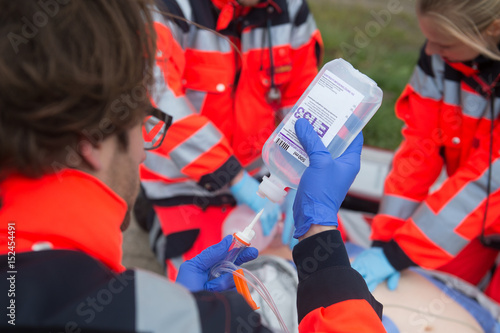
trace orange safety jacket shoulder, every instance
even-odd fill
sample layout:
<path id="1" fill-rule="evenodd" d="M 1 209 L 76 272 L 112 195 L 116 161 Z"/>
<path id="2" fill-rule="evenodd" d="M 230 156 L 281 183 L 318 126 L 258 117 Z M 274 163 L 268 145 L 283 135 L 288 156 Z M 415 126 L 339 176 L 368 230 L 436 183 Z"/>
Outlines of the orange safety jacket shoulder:
<path id="1" fill-rule="evenodd" d="M 70 329 L 95 330 L 101 332 L 164 332 L 166 322 L 173 331 L 206 332 L 222 332 L 244 330 L 248 332 L 271 332 L 261 324 L 259 315 L 251 310 L 242 297 L 233 291 L 222 293 L 201 292 L 192 294 L 186 289 L 159 276 L 139 270 L 125 270 L 121 264 L 122 237 L 120 227 L 127 210 L 126 203 L 98 179 L 78 170 L 65 170 L 36 180 L 13 174 L 0 183 L 0 238 L 1 280 L 10 284 L 12 294 L 6 291 L 0 299 L 0 305 L 5 309 L 13 309 L 14 327 L 5 320 L 0 323 L 0 330 L 16 328 L 60 331 Z M 371 295 L 362 277 L 350 267 L 348 256 L 338 231 L 328 231 L 310 237 L 300 242 L 294 249 L 294 260 L 299 272 L 298 305 L 301 332 L 384 332 L 380 319 L 383 307 Z"/>
<path id="2" fill-rule="evenodd" d="M 172 115 L 174 120 L 162 147 L 147 153 L 147 158 L 141 169 L 142 184 L 149 199 L 161 200 L 164 206 L 199 202 L 207 205 L 216 202 L 232 200 L 226 186 L 244 166 L 252 175 L 262 169 L 261 148 L 278 123 L 299 98 L 316 75 L 322 52 L 322 39 L 306 3 L 302 0 L 276 0 L 262 3 L 245 11 L 217 34 L 180 20 L 157 16 L 158 50 L 156 76 L 159 80 L 152 97 L 158 108 Z M 217 28 L 218 10 L 211 0 L 182 1 L 164 0 L 164 5 L 171 13 L 213 30 Z"/>
<path id="3" fill-rule="evenodd" d="M 500 62 L 487 59 L 481 56 L 469 63 L 447 63 L 438 55 L 427 56 L 423 48 L 420 59 L 411 79 L 396 105 L 396 115 L 406 123 L 402 131 L 404 140 L 395 154 L 392 169 L 385 182 L 384 195 L 379 213 L 374 219 L 372 237 L 374 241 L 395 241 L 401 251 L 385 251 L 389 258 L 400 252 L 401 263 L 393 258 L 388 260 L 400 269 L 412 263 L 432 269 L 445 265 L 454 258 L 473 240 L 483 235 L 490 240 L 500 235 L 500 123 L 498 117 L 500 110 L 500 88 L 492 89 L 493 83 L 499 80 Z M 431 187 L 445 166 L 448 177 L 438 189 L 431 191 Z M 484 207 L 489 200 L 487 215 Z M 487 193 L 488 185 L 490 189 L 489 199 Z M 490 148 L 490 138 L 493 144 Z"/>
<path id="4" fill-rule="evenodd" d="M 71 169 L 67 169 L 58 173 L 45 176 L 39 179 L 33 179 L 18 175 L 12 175 L 0 183 L 0 254 L 6 254 L 7 250 L 9 225 L 14 226 L 15 236 L 15 254 L 42 249 L 53 249 L 76 250 L 81 251 L 97 259 L 116 272 L 122 272 L 124 268 L 121 263 L 122 259 L 122 234 L 120 227 L 126 215 L 127 207 L 126 202 L 98 179 L 86 173 Z"/>
<path id="5" fill-rule="evenodd" d="M 166 332 L 166 322 L 170 332 L 237 332 L 243 325 L 246 332 L 272 332 L 261 324 L 260 318 L 237 292 L 214 293 L 208 292 L 191 293 L 181 285 L 173 283 L 158 275 L 142 270 L 125 270 L 121 263 L 122 255 L 122 233 L 120 228 L 127 211 L 127 204 L 101 181 L 83 172 L 68 169 L 58 173 L 35 179 L 14 175 L 0 182 L 0 278 L 5 291 L 0 297 L 0 306 L 7 311 L 7 319 L 0 322 L 0 332 L 65 332 L 69 331 L 102 332 Z"/>

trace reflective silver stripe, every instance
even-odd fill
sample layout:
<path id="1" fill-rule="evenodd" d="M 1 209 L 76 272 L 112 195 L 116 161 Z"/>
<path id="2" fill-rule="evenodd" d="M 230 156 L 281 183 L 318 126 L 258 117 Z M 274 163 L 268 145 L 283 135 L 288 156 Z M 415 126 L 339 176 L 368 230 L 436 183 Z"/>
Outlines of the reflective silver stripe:
<path id="1" fill-rule="evenodd" d="M 160 23 L 169 29 L 176 40 L 178 41 L 182 38 L 183 33 L 182 29 L 172 20 L 164 17 L 160 10 L 155 6 L 153 12 L 152 10 L 152 14 L 154 22 L 156 22 Z"/>
<path id="2" fill-rule="evenodd" d="M 461 222 L 453 219 L 453 215 L 460 215 L 452 213 L 447 216 L 442 214 L 443 212 L 437 215 L 432 212 L 425 202 L 417 210 L 413 218 L 417 225 L 430 240 L 442 249 L 451 255 L 454 256 L 464 248 L 467 245 L 469 241 L 454 232 L 455 227 Z"/>
<path id="3" fill-rule="evenodd" d="M 317 29 L 316 23 L 310 13 L 305 23 L 299 26 L 300 27 L 295 27 L 292 33 L 293 37 L 291 43 L 292 48 L 296 49 L 306 44 L 310 41 L 312 35 Z"/>
<path id="4" fill-rule="evenodd" d="M 160 110 L 167 113 L 172 116 L 174 122 L 186 117 L 197 112 L 194 108 L 184 96 L 176 97 L 170 88 L 166 85 L 164 76 L 161 70 L 158 66 L 155 66 L 154 72 L 156 83 L 154 87 L 152 96 L 155 103 Z"/>
<path id="5" fill-rule="evenodd" d="M 167 184 L 161 181 L 148 181 L 142 180 L 141 183 L 149 199 L 162 199 L 175 197 L 180 196 L 188 196 L 211 197 L 222 194 L 229 194 L 230 192 L 227 187 L 218 190 L 213 192 L 210 192 L 201 187 L 194 181 L 189 181 L 177 183 Z M 202 204 L 202 202 L 192 203 L 195 204 Z"/>
<path id="6" fill-rule="evenodd" d="M 424 97 L 431 98 L 437 100 L 443 99 L 444 102 L 449 105 L 460 106 L 463 114 L 478 119 L 482 117 L 490 119 L 489 110 L 490 101 L 478 94 L 472 93 L 461 88 L 462 81 L 458 82 L 444 79 L 443 75 L 445 63 L 437 56 L 432 56 L 431 60 L 434 73 L 436 77 L 429 76 L 417 66 L 410 80 L 410 84 L 415 91 Z M 500 115 L 500 98 L 495 98 L 495 118 Z"/>
<path id="7" fill-rule="evenodd" d="M 188 195 L 192 196 L 194 195 L 211 196 L 212 194 L 205 190 L 201 188 L 193 181 L 188 181 L 180 183 L 167 184 L 161 181 L 148 181 L 142 180 L 141 183 L 145 191 L 146 195 L 149 199 L 161 199 L 174 197 L 179 196 Z"/>
<path id="8" fill-rule="evenodd" d="M 470 117 L 476 118 L 477 119 L 482 118 L 491 119 L 490 111 L 491 105 L 491 100 L 483 97 L 483 96 L 466 91 L 462 90 L 462 99 L 461 104 L 463 113 Z M 494 118 L 496 119 L 500 114 L 500 98 L 496 97 L 494 103 L 495 108 L 494 111 Z"/>
<path id="9" fill-rule="evenodd" d="M 460 106 L 461 85 L 461 82 L 454 81 L 448 80 L 444 80 L 443 95 L 443 101 L 448 105 Z"/>
<path id="10" fill-rule="evenodd" d="M 300 9 L 301 9 L 303 2 L 303 0 L 289 0 L 287 1 L 288 5 L 288 9 L 290 17 L 292 22 L 295 21 L 296 16 L 299 10 Z"/>
<path id="11" fill-rule="evenodd" d="M 415 211 L 420 204 L 420 202 L 397 196 L 389 195 L 384 195 L 382 199 L 379 211 L 380 214 L 388 215 L 400 219 L 405 220 L 409 218 Z"/>
<path id="12" fill-rule="evenodd" d="M 453 199 L 436 214 L 425 204 L 420 206 L 416 213 L 414 214 L 413 219 L 416 224 L 428 238 L 453 256 L 459 253 L 470 241 L 455 233 L 455 228 L 467 218 L 485 199 L 488 173 L 487 170 L 476 180 L 469 183 L 459 192 L 453 198 Z M 500 186 L 500 160 L 498 159 L 492 164 L 492 179 L 491 181 L 492 193 L 496 191 Z"/>
<path id="13" fill-rule="evenodd" d="M 183 178 L 186 177 L 179 169 L 179 167 L 170 159 L 155 153 L 151 151 L 146 151 L 146 159 L 144 163 L 145 166 L 152 171 L 165 177 L 171 179 Z"/>
<path id="14" fill-rule="evenodd" d="M 185 95 L 186 93 L 186 96 L 189 100 L 198 113 L 200 113 L 203 106 L 204 101 L 207 94 L 207 92 L 203 91 L 199 91 L 188 89 L 187 89 Z"/>
<path id="15" fill-rule="evenodd" d="M 260 49 L 269 47 L 269 44 L 267 28 L 256 28 L 242 34 L 241 42 L 242 48 L 242 52 L 246 53 L 247 52 L 254 49 Z M 287 23 L 276 26 L 272 26 L 271 30 L 271 34 L 272 42 L 273 47 L 283 45 L 287 45 L 290 43 L 290 39 L 292 27 L 291 23 Z"/>
<path id="16" fill-rule="evenodd" d="M 420 67 L 416 67 L 410 80 L 409 84 L 417 93 L 423 97 L 430 98 L 436 100 L 440 100 L 442 97 L 442 88 L 440 81 L 426 74 Z"/>
<path id="17" fill-rule="evenodd" d="M 173 122 L 177 121 L 186 117 L 197 112 L 194 108 L 185 97 L 175 97 L 170 89 L 158 99 L 157 105 L 158 109 L 167 113 L 173 117 Z"/>
<path id="18" fill-rule="evenodd" d="M 313 33 L 318 29 L 311 14 L 309 15 L 306 22 L 299 27 L 295 27 L 290 23 L 278 25 L 271 28 L 271 37 L 273 46 L 278 46 L 290 44 L 292 48 L 297 48 L 309 42 Z M 267 28 L 256 28 L 247 32 L 242 35 L 242 51 L 245 52 L 256 49 L 261 49 L 269 46 Z"/>
<path id="19" fill-rule="evenodd" d="M 196 302 L 192 294 L 188 290 L 168 281 L 167 279 L 156 274 L 140 270 L 135 270 L 136 328 L 136 332 L 201 332 L 201 322 Z"/>
<path id="20" fill-rule="evenodd" d="M 190 19 L 188 20 L 193 20 L 192 13 L 191 5 L 189 0 L 176 0 L 176 1 L 184 15 L 184 17 Z"/>
<path id="21" fill-rule="evenodd" d="M 222 135 L 211 123 L 208 123 L 170 152 L 170 156 L 173 161 L 174 159 L 181 170 L 198 158 L 202 154 L 210 150 L 215 145 L 220 142 Z"/>
<path id="22" fill-rule="evenodd" d="M 500 113 L 500 98 L 496 97 L 495 99 L 494 97 L 494 107 L 495 105 L 494 114 L 494 118 L 497 119 L 499 117 Z M 488 115 L 487 118 L 490 118 Z"/>
<path id="23" fill-rule="evenodd" d="M 485 114 L 485 110 L 486 111 L 489 104 L 485 98 L 480 95 L 466 91 L 461 90 L 461 94 L 462 94 L 461 98 L 461 102 L 462 112 L 468 116 L 478 119 L 486 115 L 489 119 L 489 112 Z"/>
<path id="24" fill-rule="evenodd" d="M 440 82 L 444 80 L 444 73 L 446 64 L 442 57 L 436 54 L 431 56 L 432 69 L 435 77 Z"/>
<path id="25" fill-rule="evenodd" d="M 227 53 L 232 52 L 231 44 L 227 40 L 222 38 L 210 31 L 198 29 L 195 33 L 191 33 L 189 37 L 185 42 L 186 48 L 190 48 L 202 51 L 217 52 Z"/>

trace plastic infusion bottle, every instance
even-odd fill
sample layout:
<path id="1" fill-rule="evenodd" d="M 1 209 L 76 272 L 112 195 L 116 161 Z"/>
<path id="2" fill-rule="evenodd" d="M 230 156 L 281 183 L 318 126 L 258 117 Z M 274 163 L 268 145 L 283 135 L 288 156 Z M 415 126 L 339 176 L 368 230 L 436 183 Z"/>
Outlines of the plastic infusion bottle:
<path id="1" fill-rule="evenodd" d="M 310 122 L 331 154 L 334 159 L 341 155 L 379 108 L 382 102 L 383 93 L 374 81 L 354 68 L 351 64 L 342 59 L 336 59 L 326 63 L 291 110 L 267 140 L 263 148 L 262 157 L 270 172 L 270 177 L 265 176 L 259 187 L 258 195 L 269 198 L 272 202 L 280 202 L 286 194 L 285 187 L 297 188 L 301 177 L 309 163 L 309 158 L 296 136 L 294 126 L 297 119 L 304 118 Z"/>
<path id="2" fill-rule="evenodd" d="M 222 273 L 217 269 L 226 262 L 234 263 L 238 256 L 243 250 L 251 245 L 251 241 L 255 235 L 253 228 L 256 223 L 260 218 L 264 210 L 263 208 L 254 218 L 248 226 L 242 231 L 234 232 L 232 242 L 224 259 L 219 263 L 213 266 L 210 272 L 210 279 L 219 277 Z"/>

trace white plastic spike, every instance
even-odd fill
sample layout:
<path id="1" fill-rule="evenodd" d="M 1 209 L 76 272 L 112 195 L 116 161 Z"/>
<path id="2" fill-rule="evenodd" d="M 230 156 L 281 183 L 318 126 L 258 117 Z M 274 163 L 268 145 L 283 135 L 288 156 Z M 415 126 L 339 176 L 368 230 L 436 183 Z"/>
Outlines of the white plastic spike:
<path id="1" fill-rule="evenodd" d="M 249 244 L 255 235 L 255 230 L 254 232 L 253 228 L 256 223 L 260 218 L 263 213 L 264 209 L 263 209 L 258 213 L 257 213 L 253 220 L 251 222 L 242 232 L 238 232 L 236 233 L 237 237 L 241 239 L 243 241 Z"/>

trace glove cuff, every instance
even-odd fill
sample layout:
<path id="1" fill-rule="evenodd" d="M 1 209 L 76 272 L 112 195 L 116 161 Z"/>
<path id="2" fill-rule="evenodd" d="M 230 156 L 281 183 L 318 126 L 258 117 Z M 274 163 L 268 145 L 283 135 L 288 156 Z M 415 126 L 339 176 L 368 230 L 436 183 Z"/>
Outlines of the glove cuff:
<path id="1" fill-rule="evenodd" d="M 296 228 L 294 235 L 295 239 L 304 235 L 309 229 L 312 224 L 330 226 L 338 226 L 338 220 L 337 211 L 320 203 L 309 200 L 303 200 L 300 202 L 295 201 L 294 208 L 295 206 L 294 217 Z"/>
<path id="2" fill-rule="evenodd" d="M 245 187 L 247 183 L 250 179 L 250 175 L 245 171 L 243 171 L 243 175 L 241 179 L 235 184 L 230 187 L 230 190 L 233 195 L 236 199 L 238 201 L 239 201 L 239 197 L 238 199 L 240 193 Z"/>

